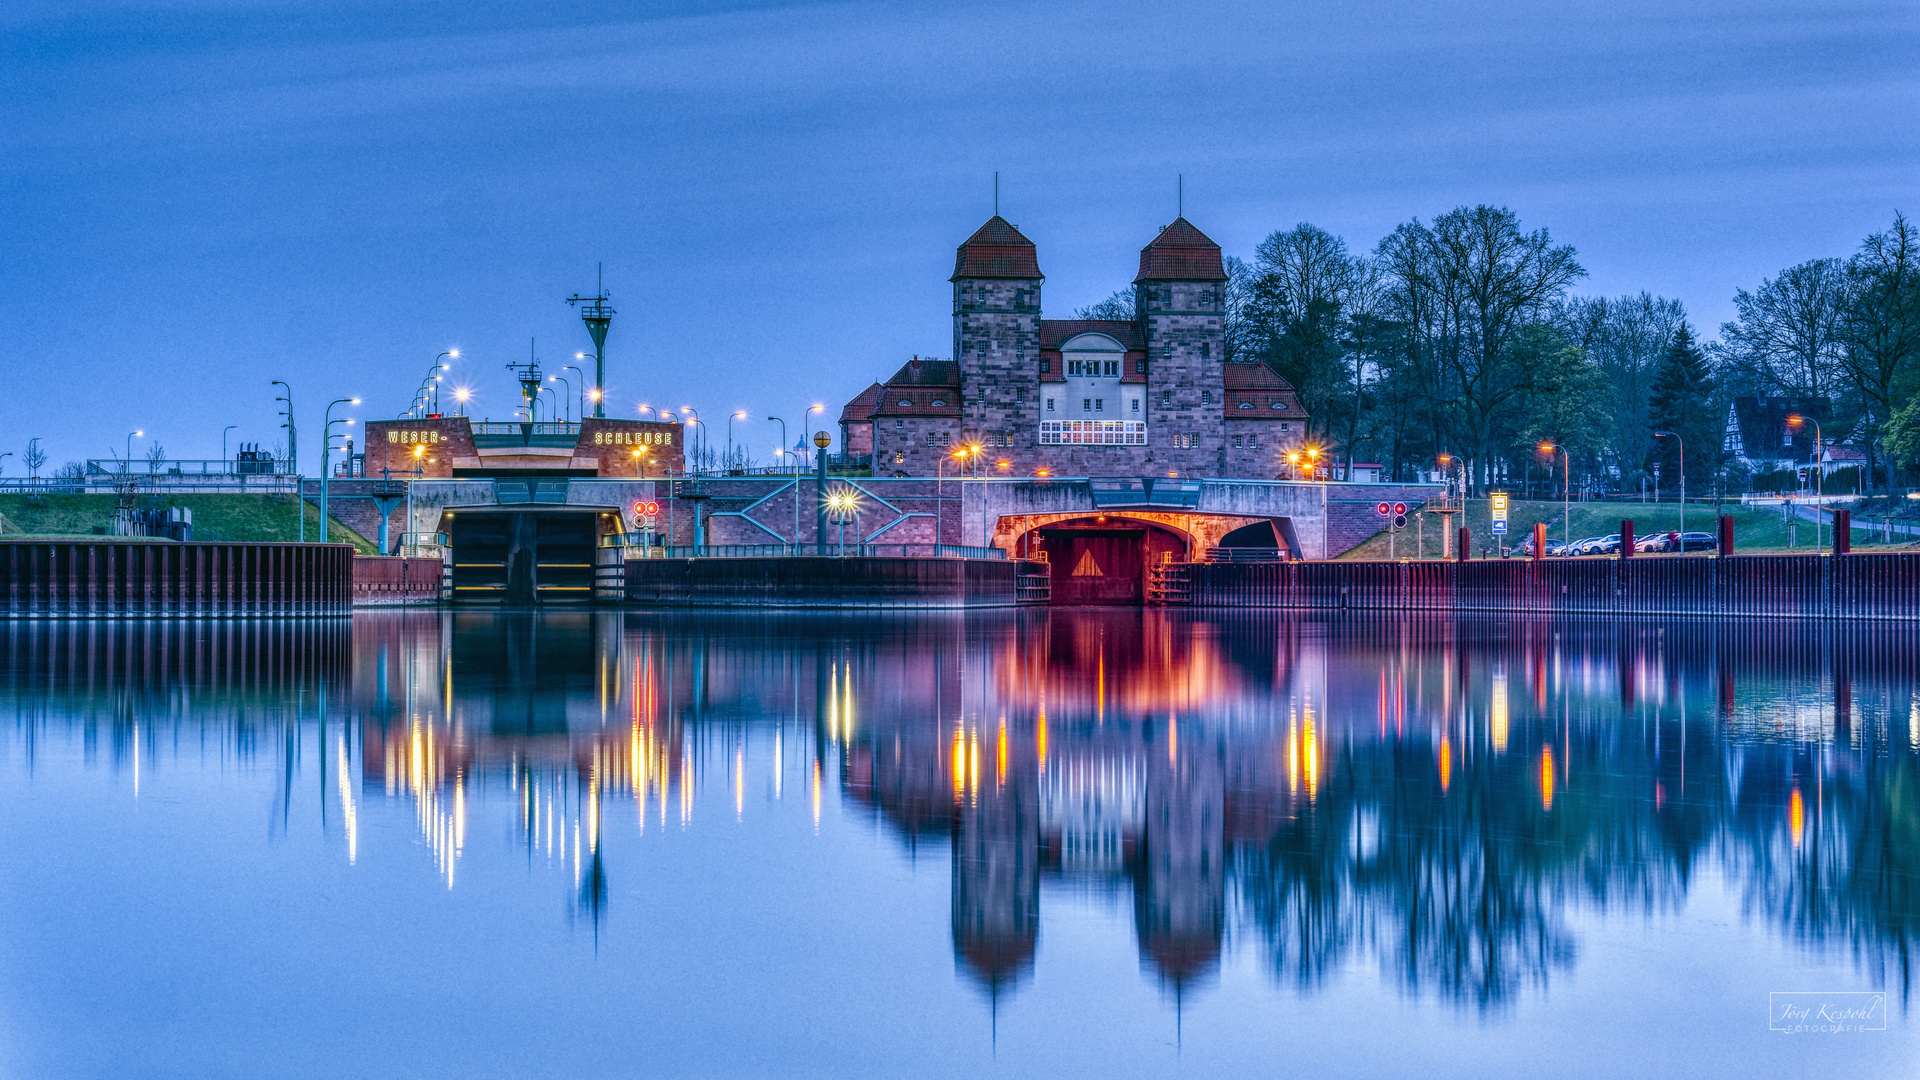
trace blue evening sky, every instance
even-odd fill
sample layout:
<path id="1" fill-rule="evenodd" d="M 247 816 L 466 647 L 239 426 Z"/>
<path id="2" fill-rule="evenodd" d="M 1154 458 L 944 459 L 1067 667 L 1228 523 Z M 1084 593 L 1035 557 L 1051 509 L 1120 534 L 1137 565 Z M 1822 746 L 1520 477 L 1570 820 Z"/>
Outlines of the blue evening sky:
<path id="1" fill-rule="evenodd" d="M 505 363 L 525 357 L 531 336 L 551 368 L 588 344 L 564 296 L 592 287 L 599 260 L 619 311 L 609 343 L 610 414 L 633 416 L 636 402 L 785 416 L 794 433 L 807 403 L 840 403 L 914 354 L 947 355 L 952 249 L 991 212 L 991 175 L 1002 173 L 1002 211 L 1039 244 L 1048 314 L 1058 318 L 1130 281 L 1140 247 L 1174 214 L 1175 175 L 1185 174 L 1187 216 L 1243 258 L 1267 232 L 1311 220 L 1366 250 L 1398 222 L 1481 201 L 1505 205 L 1579 249 L 1590 293 L 1678 296 L 1709 336 L 1730 313 L 1732 292 L 1799 260 L 1846 253 L 1900 209 L 1919 214 L 1920 9 L 1908 2 L 1169 4 L 310 2 L 15 3 L 0 7 L 0 341 L 9 392 L 0 397 L 0 467 L 17 477 L 26 438 L 44 436 L 54 461 L 106 455 L 144 427 L 175 457 L 217 457 L 225 424 L 235 440 L 277 441 L 271 378 L 294 384 L 309 470 L 326 399 L 363 394 L 363 418 L 394 415 L 441 348 L 464 350 L 452 374 L 475 388 L 477 414 L 508 415 L 515 395 Z M 738 434 L 767 449 L 776 429 L 761 421 Z"/>

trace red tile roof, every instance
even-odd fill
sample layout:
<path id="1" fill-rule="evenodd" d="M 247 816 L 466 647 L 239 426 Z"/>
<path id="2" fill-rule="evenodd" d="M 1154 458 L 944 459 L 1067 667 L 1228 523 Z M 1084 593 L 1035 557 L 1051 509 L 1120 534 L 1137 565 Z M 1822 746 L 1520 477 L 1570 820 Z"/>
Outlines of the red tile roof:
<path id="1" fill-rule="evenodd" d="M 1042 320 L 1040 322 L 1040 348 L 1045 349 L 1058 349 L 1063 342 L 1081 333 L 1100 333 L 1113 337 L 1127 349 L 1145 349 L 1145 337 L 1136 323 L 1118 320 Z"/>
<path id="2" fill-rule="evenodd" d="M 960 364 L 949 360 L 927 360 L 915 358 L 901 368 L 883 387 L 869 416 L 960 416 L 961 392 Z"/>
<path id="3" fill-rule="evenodd" d="M 984 224 L 957 249 L 955 270 L 951 280 L 966 278 L 1037 279 L 1043 278 L 1037 264 L 1037 249 L 1033 243 L 1002 217 L 995 215 Z"/>
<path id="4" fill-rule="evenodd" d="M 842 424 L 865 422 L 869 420 L 884 390 L 882 384 L 874 382 L 846 404 L 838 420 Z"/>
<path id="5" fill-rule="evenodd" d="M 1287 381 L 1263 363 L 1229 363 L 1224 365 L 1224 415 L 1226 419 L 1247 420 L 1305 420 L 1309 415 L 1299 401 L 1296 393 Z"/>
<path id="6" fill-rule="evenodd" d="M 1223 281 L 1227 279 L 1219 246 L 1181 216 L 1164 228 L 1157 237 L 1142 249 L 1139 270 L 1135 281 Z"/>

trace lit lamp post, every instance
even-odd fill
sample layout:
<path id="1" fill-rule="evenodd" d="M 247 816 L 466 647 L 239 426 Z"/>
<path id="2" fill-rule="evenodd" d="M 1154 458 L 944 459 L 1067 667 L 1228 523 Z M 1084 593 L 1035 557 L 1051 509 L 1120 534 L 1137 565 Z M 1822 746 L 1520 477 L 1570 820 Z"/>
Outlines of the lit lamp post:
<path id="1" fill-rule="evenodd" d="M 1685 480 L 1684 457 L 1684 439 L 1676 433 L 1665 431 L 1655 431 L 1652 435 L 1656 438 L 1670 437 L 1675 439 L 1679 449 L 1679 524 L 1680 540 L 1679 549 L 1683 554 L 1686 550 L 1685 539 Z"/>
<path id="2" fill-rule="evenodd" d="M 857 495 L 850 488 L 842 487 L 830 494 L 826 501 L 829 519 L 839 524 L 839 556 L 845 557 L 845 530 L 847 523 L 857 518 L 859 502 Z"/>
<path id="3" fill-rule="evenodd" d="M 319 526 L 319 543 L 328 543 L 328 501 L 329 481 L 332 470 L 331 461 L 331 454 L 333 447 L 331 429 L 335 422 L 331 417 L 331 410 L 339 404 L 359 404 L 360 398 L 337 399 L 329 404 L 324 412 L 322 485 Z"/>
<path id="4" fill-rule="evenodd" d="M 1538 448 L 1549 455 L 1549 460 L 1554 452 L 1558 452 L 1561 456 L 1563 464 L 1563 547 L 1562 554 L 1566 554 L 1566 548 L 1570 541 L 1570 459 L 1563 445 L 1552 442 L 1542 442 Z"/>
<path id="5" fill-rule="evenodd" d="M 565 419 L 571 422 L 572 416 L 571 412 L 574 396 L 574 391 L 571 381 L 560 375 L 556 374 L 549 376 L 550 381 L 557 381 L 567 387 Z"/>
<path id="6" fill-rule="evenodd" d="M 943 472 L 945 460 L 951 459 L 964 461 L 978 448 L 968 447 L 956 448 L 950 455 L 943 455 L 937 463 L 936 476 L 936 546 L 944 542 L 944 517 Z"/>
<path id="7" fill-rule="evenodd" d="M 465 415 L 466 404 L 472 394 L 468 388 L 462 387 L 455 390 L 455 396 L 458 403 L 459 414 L 463 416 Z"/>
<path id="8" fill-rule="evenodd" d="M 123 471 L 131 476 L 131 439 L 134 437 L 144 437 L 144 430 L 137 430 L 128 434 L 126 441 L 126 453 Z"/>
<path id="9" fill-rule="evenodd" d="M 823 430 L 815 434 L 812 440 L 817 449 L 816 500 L 817 511 L 816 520 L 816 550 L 818 554 L 825 555 L 826 497 L 825 493 L 826 473 L 826 450 L 831 442 L 831 436 Z"/>
<path id="10" fill-rule="evenodd" d="M 795 523 L 793 542 L 797 545 L 799 541 L 800 515 L 799 485 L 800 481 L 797 454 L 795 457 L 795 480 L 793 496 Z M 792 452 L 785 446 L 786 434 L 783 417 L 770 416 L 766 419 L 780 424 L 781 436 L 780 448 L 777 452 L 777 456 L 782 456 Z"/>
<path id="11" fill-rule="evenodd" d="M 410 546 L 417 547 L 417 543 L 410 545 L 407 540 L 407 536 L 413 529 L 413 484 L 423 473 L 425 446 L 415 445 L 411 452 L 414 460 L 413 479 L 407 480 L 407 505 L 405 525 L 401 538 L 401 551 Z"/>
<path id="12" fill-rule="evenodd" d="M 641 479 L 645 479 L 644 462 L 644 458 L 646 454 L 646 447 L 637 447 L 631 451 L 631 456 L 634 458 L 637 478 Z"/>
<path id="13" fill-rule="evenodd" d="M 1820 515 L 1821 479 L 1821 464 L 1820 460 L 1822 443 L 1820 424 L 1801 414 L 1792 414 L 1787 417 L 1786 422 L 1791 427 L 1798 427 L 1811 423 L 1814 429 L 1814 437 L 1811 475 L 1814 491 L 1814 521 L 1816 528 L 1816 552 L 1823 547 Z"/>
<path id="14" fill-rule="evenodd" d="M 695 425 L 700 425 L 702 435 L 704 436 L 704 422 L 700 420 L 697 410 L 691 407 L 682 407 L 680 411 L 688 415 L 683 424 L 688 427 Z M 699 466 L 699 456 L 696 451 L 693 458 L 695 466 Z M 688 442 L 683 434 L 683 450 Z M 692 474 L 698 470 L 682 470 Z"/>
<path id="15" fill-rule="evenodd" d="M 728 417 L 728 456 L 726 464 L 726 471 L 730 476 L 734 467 L 734 455 L 733 424 L 735 420 L 742 419 L 748 414 L 743 410 L 738 410 Z"/>

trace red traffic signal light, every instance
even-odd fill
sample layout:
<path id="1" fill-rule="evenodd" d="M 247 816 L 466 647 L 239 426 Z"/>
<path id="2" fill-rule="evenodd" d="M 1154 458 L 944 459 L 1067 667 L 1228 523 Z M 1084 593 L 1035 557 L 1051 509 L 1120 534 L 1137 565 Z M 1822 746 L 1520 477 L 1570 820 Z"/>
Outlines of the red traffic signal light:
<path id="1" fill-rule="evenodd" d="M 1395 503 L 1393 507 L 1393 512 L 1396 516 L 1403 517 L 1407 512 L 1407 505 L 1404 503 Z"/>
<path id="2" fill-rule="evenodd" d="M 1382 516 L 1387 516 L 1390 512 L 1390 507 L 1388 503 L 1384 502 L 1380 502 L 1376 508 L 1377 513 Z"/>
<path id="3" fill-rule="evenodd" d="M 634 503 L 633 509 L 636 516 L 645 517 L 657 516 L 659 512 L 659 505 L 655 502 L 643 501 Z"/>

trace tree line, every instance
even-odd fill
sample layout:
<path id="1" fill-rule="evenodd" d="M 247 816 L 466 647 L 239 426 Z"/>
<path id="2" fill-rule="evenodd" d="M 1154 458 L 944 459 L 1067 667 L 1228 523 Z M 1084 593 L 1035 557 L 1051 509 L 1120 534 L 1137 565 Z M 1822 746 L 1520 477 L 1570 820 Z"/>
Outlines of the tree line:
<path id="1" fill-rule="evenodd" d="M 1735 318 L 1701 342 L 1680 300 L 1652 295 L 1582 296 L 1572 290 L 1586 274 L 1572 246 L 1554 242 L 1546 228 L 1527 230 L 1511 209 L 1481 205 L 1402 223 L 1369 251 L 1357 253 L 1341 238 L 1307 222 L 1270 234 L 1249 261 L 1228 257 L 1226 340 L 1229 361 L 1265 363 L 1294 386 L 1311 415 L 1308 435 L 1344 460 L 1379 460 L 1393 479 L 1408 480 L 1447 456 L 1474 490 L 1533 482 L 1558 491 L 1558 448 L 1564 448 L 1576 488 L 1636 492 L 1662 474 L 1670 492 L 1683 447 L 1692 491 L 1743 491 L 1752 479 L 1723 447 L 1730 402 L 1739 395 L 1779 396 L 1807 402 L 1828 443 L 1852 445 L 1867 455 L 1869 478 L 1891 490 L 1920 455 L 1920 233 L 1900 214 L 1850 255 L 1805 261 L 1734 295 Z M 1132 319 L 1135 297 L 1123 289 L 1077 317 Z"/>

